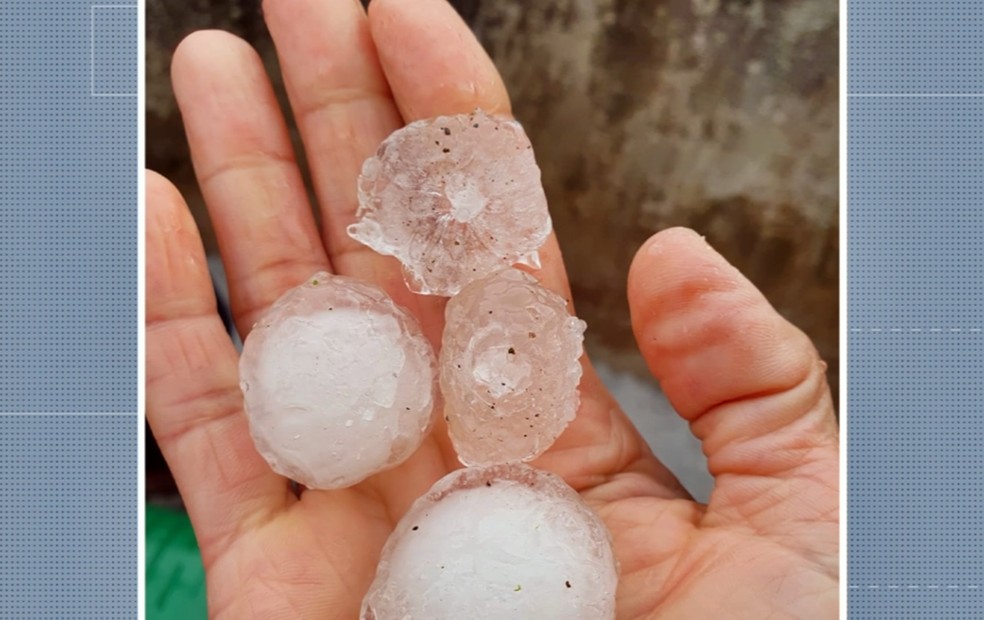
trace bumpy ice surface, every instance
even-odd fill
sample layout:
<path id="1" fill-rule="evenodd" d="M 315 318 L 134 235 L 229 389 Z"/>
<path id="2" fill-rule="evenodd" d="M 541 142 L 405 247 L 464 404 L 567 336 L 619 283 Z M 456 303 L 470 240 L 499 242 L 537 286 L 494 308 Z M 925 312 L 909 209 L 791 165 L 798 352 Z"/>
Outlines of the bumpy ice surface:
<path id="1" fill-rule="evenodd" d="M 560 477 L 519 464 L 459 469 L 442 479 L 406 513 L 385 545 L 374 582 L 363 602 L 361 620 L 503 620 L 608 620 L 614 618 L 618 572 L 608 532 L 598 517 Z"/>
<path id="2" fill-rule="evenodd" d="M 440 359 L 440 382 L 445 401 L 445 413 L 451 438 L 461 461 L 469 465 L 533 459 L 547 449 L 575 416 L 579 401 L 577 387 L 583 371 L 579 362 L 586 323 L 568 314 L 565 299 L 540 286 L 533 277 L 516 269 L 507 269 L 469 284 L 446 305 L 446 322 Z"/>
<path id="3" fill-rule="evenodd" d="M 402 462 L 414 452 L 430 427 L 435 393 L 436 366 L 433 351 L 414 318 L 394 303 L 380 288 L 346 278 L 320 272 L 279 299 L 257 323 L 245 342 L 240 363 L 241 383 L 250 430 L 258 450 L 275 471 L 312 488 L 338 488 L 350 486 L 373 474 Z"/>
<path id="4" fill-rule="evenodd" d="M 359 221 L 348 228 L 349 235 L 380 253 L 397 257 L 402 263 L 407 284 L 414 292 L 450 296 L 470 281 L 516 263 L 539 267 L 538 250 L 552 229 L 546 199 L 530 142 L 519 123 L 476 111 L 471 114 L 442 117 L 415 122 L 392 134 L 381 144 L 375 156 L 365 161 L 359 181 Z"/>

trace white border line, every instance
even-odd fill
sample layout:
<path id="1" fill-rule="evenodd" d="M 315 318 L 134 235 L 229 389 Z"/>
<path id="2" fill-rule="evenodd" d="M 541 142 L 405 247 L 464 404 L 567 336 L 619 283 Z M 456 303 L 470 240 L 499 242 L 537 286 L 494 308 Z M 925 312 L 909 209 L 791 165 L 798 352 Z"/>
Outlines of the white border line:
<path id="1" fill-rule="evenodd" d="M 850 93 L 847 97 L 856 98 L 979 98 L 984 97 L 984 93 Z"/>
<path id="2" fill-rule="evenodd" d="M 138 76 L 142 75 L 145 63 L 141 45 L 144 34 L 144 12 L 140 4 L 109 5 L 104 4 L 100 5 L 90 5 L 90 97 L 137 97 L 139 106 L 139 97 L 142 85 L 142 79 Z M 95 9 L 132 9 L 137 11 L 138 27 L 138 55 L 137 59 L 138 87 L 138 91 L 134 93 L 97 93 L 95 86 Z"/>
<path id="3" fill-rule="evenodd" d="M 839 95 L 839 250 L 839 400 L 838 405 L 840 432 L 839 479 L 839 618 L 848 618 L 847 581 L 847 449 L 849 413 L 847 407 L 848 378 L 847 325 L 847 214 L 848 204 L 847 180 L 847 92 L 849 87 L 847 55 L 848 21 L 847 0 L 839 0 L 839 80 L 840 84 Z"/>
<path id="4" fill-rule="evenodd" d="M 921 333 L 925 332 L 932 333 L 980 333 L 984 332 L 984 328 L 976 327 L 953 327 L 949 328 L 935 327 L 928 328 L 914 327 L 907 328 L 895 327 L 888 328 L 878 327 L 871 327 L 869 328 L 849 328 L 850 333 Z"/>
<path id="5" fill-rule="evenodd" d="M 146 492 L 146 475 L 145 456 L 146 448 L 145 425 L 145 320 L 146 228 L 145 213 L 146 177 L 144 171 L 146 148 L 145 126 L 146 92 L 146 11 L 142 0 L 138 0 L 140 4 L 137 17 L 137 106 L 136 115 L 138 142 L 137 159 L 134 166 L 137 177 L 137 229 L 138 267 L 137 288 L 137 374 L 137 477 L 137 590 L 138 618 L 144 618 L 146 611 L 146 550 L 145 546 Z"/>
<path id="6" fill-rule="evenodd" d="M 937 584 L 929 585 L 911 585 L 903 586 L 895 584 L 887 585 L 883 585 L 873 584 L 865 586 L 852 584 L 846 587 L 851 590 L 867 589 L 870 590 L 882 589 L 895 590 L 919 590 L 923 589 L 930 590 L 978 590 L 982 586 L 976 585 L 950 585 L 942 586 Z"/>
<path id="7" fill-rule="evenodd" d="M 74 410 L 72 411 L 18 411 L 0 412 L 0 417 L 56 417 L 60 416 L 67 417 L 79 417 L 77 418 L 92 417 L 130 416 L 134 414 L 133 410 L 120 411 L 84 411 Z"/>

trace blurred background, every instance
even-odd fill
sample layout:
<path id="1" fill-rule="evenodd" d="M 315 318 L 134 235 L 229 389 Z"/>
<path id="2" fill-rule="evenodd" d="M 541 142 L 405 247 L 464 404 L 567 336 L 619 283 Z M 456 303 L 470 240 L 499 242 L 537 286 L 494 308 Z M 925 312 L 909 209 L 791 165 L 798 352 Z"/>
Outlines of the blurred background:
<path id="1" fill-rule="evenodd" d="M 512 97 L 514 112 L 533 142 L 580 316 L 588 322 L 587 346 L 604 379 L 661 457 L 698 499 L 706 499 L 711 487 L 701 450 L 648 375 L 632 338 L 625 290 L 626 272 L 637 248 L 656 231 L 679 224 L 695 229 L 763 291 L 778 311 L 810 335 L 829 366 L 828 377 L 837 400 L 838 385 L 838 0 L 451 0 L 497 64 Z M 211 256 L 217 249 L 195 180 L 169 78 L 170 56 L 181 39 L 195 29 L 226 29 L 251 42 L 263 58 L 287 111 L 274 48 L 264 25 L 259 0 L 147 0 L 147 166 L 173 179 L 191 204 Z M 162 459 L 151 444 L 148 449 L 148 501 L 154 506 L 181 505 Z M 211 260 L 218 290 L 224 288 L 219 261 Z M 173 572 L 162 569 L 162 579 L 174 579 Z"/>

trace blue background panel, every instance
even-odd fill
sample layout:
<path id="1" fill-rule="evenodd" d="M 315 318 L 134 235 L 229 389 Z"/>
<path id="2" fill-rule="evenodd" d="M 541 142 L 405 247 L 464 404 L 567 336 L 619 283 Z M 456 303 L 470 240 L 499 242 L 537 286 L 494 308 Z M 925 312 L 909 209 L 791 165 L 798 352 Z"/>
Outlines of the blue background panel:
<path id="1" fill-rule="evenodd" d="M 979 0 L 848 0 L 848 84 L 850 93 L 979 93 L 984 91 L 984 42 L 981 35 L 984 30 L 984 3 Z"/>
<path id="2" fill-rule="evenodd" d="M 137 67 L 138 9 L 135 5 L 115 4 L 108 3 L 101 5 L 97 4 L 92 7 L 92 88 L 94 94 L 107 94 L 111 96 L 137 96 Z"/>
<path id="3" fill-rule="evenodd" d="M 7 620 L 36 620 L 40 618 L 79 619 L 126 619 L 137 618 L 137 443 L 139 418 L 132 415 L 88 415 L 0 416 L 0 564 L 0 618 Z"/>
<path id="4" fill-rule="evenodd" d="M 848 525 L 848 611 L 851 619 L 979 619 L 984 609 L 984 257 L 984 97 L 857 97 L 849 95 L 848 114 Z"/>
<path id="5" fill-rule="evenodd" d="M 136 93 L 136 9 L 95 9 L 100 26 L 94 29 L 93 10 L 89 2 L 65 0 L 21 0 L 0 2 L 0 236 L 0 412 L 136 412 L 137 364 L 137 123 L 137 97 L 92 97 L 93 49 L 100 49 L 98 75 L 114 83 L 104 85 Z M 93 33 L 112 36 L 113 58 L 104 53 L 106 45 L 93 39 Z M 118 15 L 122 21 L 107 23 L 104 17 Z M 123 27 L 134 28 L 130 36 L 124 36 Z"/>
<path id="6" fill-rule="evenodd" d="M 849 326 L 856 329 L 881 328 L 965 330 L 984 328 L 984 98 L 850 98 L 848 159 Z"/>
<path id="7" fill-rule="evenodd" d="M 984 611 L 984 577 L 980 568 L 984 544 L 984 421 L 980 410 L 984 397 L 984 365 L 980 364 L 984 334 L 952 333 L 868 333 L 849 334 L 849 354 L 851 361 L 849 402 L 850 419 L 848 529 L 849 547 L 864 552 L 855 554 L 849 566 L 848 583 L 859 586 L 887 586 L 978 590 L 976 604 Z"/>

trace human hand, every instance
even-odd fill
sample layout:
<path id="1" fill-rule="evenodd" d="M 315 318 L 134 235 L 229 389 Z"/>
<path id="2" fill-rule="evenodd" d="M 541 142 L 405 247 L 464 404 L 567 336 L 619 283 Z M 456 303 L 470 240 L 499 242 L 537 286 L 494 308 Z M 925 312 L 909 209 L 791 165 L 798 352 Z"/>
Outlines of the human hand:
<path id="1" fill-rule="evenodd" d="M 585 360 L 578 417 L 535 466 L 560 474 L 601 515 L 611 532 L 622 572 L 618 595 L 618 618 L 835 618 L 838 569 L 838 438 L 824 367 L 807 337 L 780 317 L 753 286 L 691 230 L 672 229 L 654 236 L 638 253 L 629 274 L 629 299 L 638 345 L 667 396 L 702 441 L 716 483 L 708 505 L 696 503 L 650 451 Z M 443 300 L 408 293 L 398 263 L 350 240 L 344 229 L 355 219 L 357 176 L 362 162 L 390 132 L 415 119 L 482 109 L 508 115 L 509 103 L 502 81 L 476 40 L 444 0 L 373 0 L 368 19 L 356 0 L 267 0 L 264 9 L 309 161 L 321 214 L 320 232 L 312 215 L 285 124 L 258 56 L 248 45 L 228 34 L 207 31 L 190 36 L 174 54 L 173 79 L 197 173 L 226 267 L 236 325 L 244 338 L 259 315 L 282 293 L 322 269 L 375 282 L 418 317 L 428 337 L 438 344 L 443 322 Z M 147 415 L 156 439 L 170 464 L 196 531 L 206 570 L 211 618 L 356 618 L 381 548 L 400 515 L 440 477 L 459 466 L 442 420 L 411 459 L 348 490 L 295 492 L 257 455 L 249 435 L 238 384 L 237 357 L 216 310 L 201 240 L 186 206 L 174 187 L 156 173 L 147 174 Z M 552 236 L 542 250 L 541 283 L 571 298 L 556 238 Z"/>

